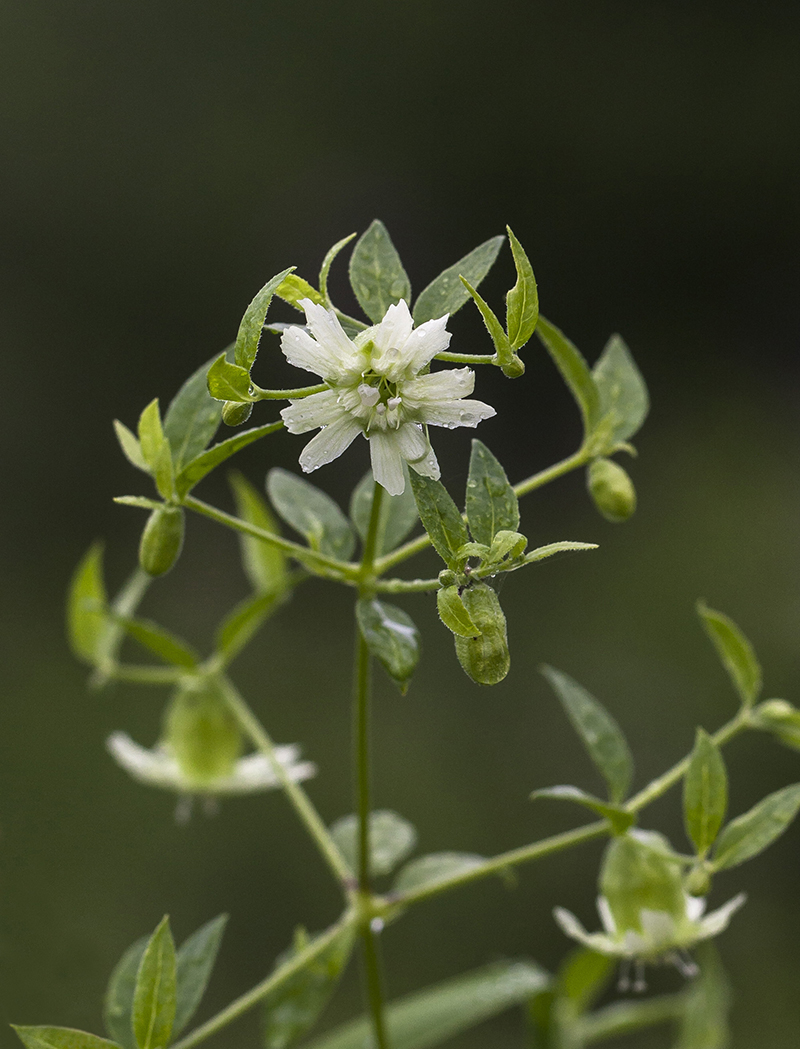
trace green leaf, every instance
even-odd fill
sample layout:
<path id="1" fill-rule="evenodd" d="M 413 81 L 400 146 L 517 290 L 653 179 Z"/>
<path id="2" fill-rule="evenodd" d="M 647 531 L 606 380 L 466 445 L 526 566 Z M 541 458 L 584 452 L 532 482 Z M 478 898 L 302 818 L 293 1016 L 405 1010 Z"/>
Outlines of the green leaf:
<path id="1" fill-rule="evenodd" d="M 156 509 L 164 505 L 163 501 L 137 496 L 120 496 L 114 497 L 113 501 L 118 504 L 150 510 Z"/>
<path id="2" fill-rule="evenodd" d="M 258 592 L 283 594 L 288 586 L 287 561 L 282 551 L 268 542 L 239 533 L 239 538 L 243 569 L 253 589 Z M 241 473 L 233 472 L 228 477 L 234 495 L 238 516 L 250 524 L 276 535 L 280 534 L 278 526 L 266 502 L 255 487 Z"/>
<path id="3" fill-rule="evenodd" d="M 726 814 L 728 797 L 728 782 L 724 761 L 717 745 L 705 731 L 699 728 L 696 735 L 696 740 L 684 781 L 683 797 L 684 820 L 688 837 L 694 843 L 698 856 L 704 857 L 716 838 Z"/>
<path id="4" fill-rule="evenodd" d="M 442 1043 L 513 1006 L 520 1004 L 546 987 L 550 979 L 548 974 L 532 962 L 521 960 L 498 962 L 462 975 L 390 1003 L 386 1011 L 387 1028 L 392 1049 L 427 1049 Z M 344 1025 L 307 1045 L 305 1049 L 362 1049 L 370 1043 L 370 1024 L 366 1016 Z"/>
<path id="5" fill-rule="evenodd" d="M 597 544 L 567 541 L 560 541 L 537 548 L 525 555 L 524 559 L 524 563 L 535 563 L 560 553 L 565 553 L 597 549 Z"/>
<path id="6" fill-rule="evenodd" d="M 476 854 L 456 852 L 441 852 L 415 858 L 401 868 L 393 882 L 392 892 L 401 894 L 438 882 L 479 867 L 485 862 L 485 858 Z"/>
<path id="7" fill-rule="evenodd" d="M 496 593 L 490 586 L 481 582 L 475 582 L 462 592 L 461 598 L 468 614 L 479 629 L 479 635 L 470 637 L 454 635 L 456 653 L 460 664 L 469 677 L 478 684 L 493 685 L 503 680 L 510 669 L 510 656 L 508 647 L 506 620 Z"/>
<path id="8" fill-rule="evenodd" d="M 123 423 L 115 419 L 113 423 L 117 438 L 124 455 L 132 465 L 150 475 L 150 469 L 144 457 L 139 440 Z"/>
<path id="9" fill-rule="evenodd" d="M 354 931 L 346 927 L 318 956 L 264 998 L 264 1018 L 263 1029 L 265 1049 L 285 1049 L 304 1035 L 316 1022 L 327 1004 L 352 953 L 354 942 Z M 277 960 L 276 968 L 287 962 L 311 944 L 304 929 L 296 932 L 294 946 Z"/>
<path id="10" fill-rule="evenodd" d="M 98 541 L 93 544 L 78 565 L 72 577 L 68 594 L 67 609 L 67 631 L 72 650 L 79 659 L 95 666 L 99 659 L 99 651 L 108 626 L 102 608 L 106 603 L 106 592 L 103 575 L 103 543 Z"/>
<path id="11" fill-rule="evenodd" d="M 371 654 L 379 660 L 402 694 L 406 693 L 409 683 L 420 657 L 419 633 L 413 621 L 404 610 L 374 598 L 359 600 L 355 608 L 361 633 Z"/>
<path id="12" fill-rule="evenodd" d="M 744 705 L 750 707 L 761 692 L 762 682 L 761 669 L 752 646 L 748 640 L 732 620 L 725 615 L 709 608 L 699 601 L 697 609 L 707 632 Z"/>
<path id="13" fill-rule="evenodd" d="M 646 385 L 625 342 L 619 334 L 611 336 L 593 369 L 592 373 L 599 396 L 599 413 L 609 427 L 609 450 L 618 443 L 626 441 L 639 430 L 649 412 L 649 398 Z"/>
<path id="14" fill-rule="evenodd" d="M 559 785 L 549 788 L 538 789 L 530 794 L 531 800 L 537 800 L 541 798 L 572 801 L 594 812 L 600 816 L 610 821 L 616 834 L 622 834 L 635 823 L 635 815 L 616 805 L 605 802 L 586 792 L 572 785 Z"/>
<path id="15" fill-rule="evenodd" d="M 527 539 L 523 534 L 513 531 L 499 530 L 493 539 L 485 560 L 486 564 L 500 566 L 507 558 L 509 562 L 517 561 L 522 555 L 527 544 Z"/>
<path id="16" fill-rule="evenodd" d="M 418 520 L 416 503 L 410 486 L 406 485 L 401 495 L 393 496 L 384 492 L 379 515 L 375 548 L 376 556 L 392 551 L 404 540 Z M 366 540 L 371 514 L 375 480 L 370 469 L 363 477 L 352 493 L 350 504 L 350 516 L 362 541 Z"/>
<path id="17" fill-rule="evenodd" d="M 413 825 L 393 811 L 379 810 L 371 813 L 369 820 L 370 854 L 370 874 L 375 877 L 388 874 L 407 857 L 416 845 L 417 835 Z M 358 817 L 353 814 L 338 819 L 330 828 L 330 833 L 351 869 L 354 873 L 358 868 Z"/>
<path id="18" fill-rule="evenodd" d="M 328 291 L 328 277 L 333 262 L 342 249 L 356 237 L 357 233 L 353 233 L 336 242 L 325 255 L 319 274 L 319 284 L 320 292 L 325 303 L 330 307 L 330 299 Z"/>
<path id="19" fill-rule="evenodd" d="M 481 632 L 478 626 L 472 619 L 466 609 L 461 598 L 459 586 L 453 585 L 441 588 L 437 592 L 437 611 L 442 622 L 453 634 L 463 637 L 477 637 Z"/>
<path id="20" fill-rule="evenodd" d="M 411 284 L 384 224 L 376 219 L 357 242 L 350 259 L 349 272 L 350 282 L 356 297 L 365 314 L 375 325 L 382 320 L 390 305 L 397 304 L 402 298 L 409 304 L 411 299 Z"/>
<path id="21" fill-rule="evenodd" d="M 713 944 L 707 942 L 700 945 L 698 949 L 699 976 L 690 984 L 683 1014 L 680 1033 L 675 1049 L 728 1049 L 731 1043 L 728 1015 L 733 999 L 731 989 L 720 961 L 718 953 Z"/>
<path id="22" fill-rule="evenodd" d="M 215 434 L 221 419 L 222 407 L 208 392 L 207 375 L 213 359 L 201 365 L 184 383 L 169 405 L 164 421 L 164 433 L 170 444 L 176 474 L 203 451 Z"/>
<path id="23" fill-rule="evenodd" d="M 355 535 L 347 518 L 331 497 L 305 480 L 279 468 L 272 468 L 267 477 L 267 492 L 274 508 L 281 518 L 304 537 L 311 548 L 325 555 L 347 561 L 354 552 L 356 540 Z"/>
<path id="24" fill-rule="evenodd" d="M 174 1022 L 172 1032 L 175 1036 L 184 1028 L 194 1014 L 201 1001 L 211 975 L 228 918 L 227 914 L 221 914 L 207 923 L 186 939 L 176 954 L 176 1001 Z"/>
<path id="25" fill-rule="evenodd" d="M 511 229 L 507 227 L 508 234 L 517 273 L 517 282 L 507 295 L 507 332 L 512 350 L 517 350 L 528 342 L 536 327 L 539 313 L 538 290 L 532 267 L 524 250 Z"/>
<path id="26" fill-rule="evenodd" d="M 474 289 L 478 287 L 493 265 L 505 239 L 501 234 L 484 242 L 437 276 L 420 294 L 415 303 L 413 311 L 414 324 L 418 326 L 432 319 L 440 318 L 446 314 L 451 316 L 468 301 L 470 294 L 460 278 L 465 278 Z"/>
<path id="27" fill-rule="evenodd" d="M 585 436 L 589 435 L 598 421 L 600 410 L 600 396 L 594 379 L 585 360 L 578 349 L 570 342 L 558 328 L 548 322 L 540 314 L 536 331 L 566 383 L 579 407 L 582 415 Z"/>
<path id="28" fill-rule="evenodd" d="M 226 353 L 223 353 L 212 363 L 207 372 L 207 388 L 210 396 L 218 401 L 251 402 L 253 398 L 249 371 L 241 366 L 228 361 Z"/>
<path id="29" fill-rule="evenodd" d="M 265 591 L 251 595 L 238 604 L 225 618 L 217 630 L 215 637 L 215 651 L 223 656 L 227 665 L 249 642 L 264 622 L 280 603 L 284 595 L 282 591 Z"/>
<path id="30" fill-rule="evenodd" d="M 97 668 L 92 678 L 92 685 L 98 687 L 106 683 L 114 667 L 125 632 L 124 627 L 110 616 L 106 616 L 106 630 L 100 640 L 96 651 L 97 661 Z M 152 581 L 152 577 L 137 567 L 124 584 L 109 606 L 110 611 L 113 615 L 125 617 L 132 616 Z"/>
<path id="31" fill-rule="evenodd" d="M 164 1049 L 170 1041 L 176 1009 L 176 960 L 174 943 L 169 925 L 169 918 L 165 916 L 152 934 L 141 960 L 138 972 L 134 996 L 132 1022 L 134 1035 L 139 1049 Z"/>
<path id="32" fill-rule="evenodd" d="M 314 304 L 325 306 L 325 298 L 309 282 L 293 273 L 289 273 L 278 286 L 275 293 L 283 300 L 297 309 L 302 311 L 303 307 L 299 305 L 301 299 L 310 299 Z"/>
<path id="33" fill-rule="evenodd" d="M 234 347 L 234 363 L 249 374 L 257 355 L 260 339 L 266 316 L 272 297 L 287 275 L 293 271 L 294 267 L 289 267 L 270 279 L 254 298 L 246 310 L 239 327 Z M 240 398 L 223 397 L 223 400 Z M 217 396 L 212 389 L 212 396 Z"/>
<path id="34" fill-rule="evenodd" d="M 141 413 L 138 425 L 138 436 L 142 455 L 154 479 L 157 489 L 164 499 L 169 499 L 173 493 L 173 466 L 170 446 L 162 427 L 158 400 L 156 397 Z"/>
<path id="35" fill-rule="evenodd" d="M 133 1004 L 138 970 L 149 940 L 147 935 L 136 941 L 125 951 L 110 977 L 104 1001 L 104 1021 L 106 1029 L 111 1038 L 125 1049 L 136 1049 L 132 1025 Z"/>
<path id="36" fill-rule="evenodd" d="M 473 438 L 466 491 L 466 513 L 473 540 L 490 546 L 496 534 L 501 530 L 516 532 L 520 519 L 518 500 L 502 466 L 496 458 L 480 440 Z"/>
<path id="37" fill-rule="evenodd" d="M 542 672 L 552 686 L 593 762 L 607 783 L 611 802 L 618 803 L 626 796 L 633 774 L 633 761 L 626 739 L 616 722 L 596 699 L 569 676 L 549 666 L 543 666 Z"/>
<path id="38" fill-rule="evenodd" d="M 724 828 L 717 841 L 714 853 L 713 866 L 716 871 L 736 866 L 759 854 L 784 833 L 800 809 L 800 784 L 794 784 L 770 794 L 746 813 L 733 820 Z"/>
<path id="39" fill-rule="evenodd" d="M 558 982 L 561 993 L 577 1006 L 578 1010 L 582 1012 L 590 1008 L 602 993 L 614 971 L 615 963 L 614 959 L 585 948 L 581 948 L 570 955 L 558 972 Z"/>
<path id="40" fill-rule="evenodd" d="M 234 436 L 216 444 L 187 464 L 176 479 L 176 489 L 181 499 L 211 471 L 244 448 L 258 440 L 281 429 L 284 423 L 281 420 L 239 432 Z"/>
<path id="41" fill-rule="evenodd" d="M 498 359 L 509 360 L 511 355 L 511 347 L 502 324 L 486 302 L 466 278 L 460 277 L 462 284 L 475 303 L 482 317 L 487 330 L 492 339 Z"/>
<path id="42" fill-rule="evenodd" d="M 117 623 L 133 638 L 146 648 L 160 657 L 167 663 L 192 669 L 199 664 L 199 655 L 188 645 L 171 633 L 152 621 L 141 618 L 134 618 L 118 613 L 112 608 L 107 608 L 106 613 L 113 622 Z"/>
<path id="43" fill-rule="evenodd" d="M 449 567 L 457 564 L 459 548 L 468 541 L 467 529 L 460 512 L 441 482 L 420 475 L 410 470 L 409 476 L 420 519 L 436 550 Z"/>
<path id="44" fill-rule="evenodd" d="M 92 1034 L 75 1029 L 45 1026 L 23 1026 L 11 1025 L 27 1049 L 111 1049 L 117 1044 Z"/>

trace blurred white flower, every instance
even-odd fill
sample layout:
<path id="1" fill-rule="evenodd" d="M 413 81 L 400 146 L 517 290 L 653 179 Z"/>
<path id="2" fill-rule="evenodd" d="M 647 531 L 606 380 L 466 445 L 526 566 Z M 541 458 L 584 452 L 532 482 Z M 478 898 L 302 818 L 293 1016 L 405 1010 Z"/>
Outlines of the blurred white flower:
<path id="1" fill-rule="evenodd" d="M 380 323 L 360 332 L 353 341 L 348 338 L 334 312 L 305 299 L 300 302 L 306 314 L 308 331 L 296 325 L 284 330 L 281 349 L 291 364 L 320 376 L 332 388 L 294 401 L 280 413 L 289 432 L 299 434 L 321 427 L 321 432 L 311 439 L 299 458 L 303 472 L 310 472 L 340 456 L 360 433 L 369 440 L 373 476 L 391 496 L 404 491 L 404 460 L 421 475 L 439 479 L 439 466 L 426 432 L 426 425 L 472 427 L 496 414 L 494 409 L 481 401 L 464 399 L 474 390 L 474 374 L 468 367 L 423 374 L 435 356 L 449 346 L 450 334 L 446 330 L 447 315 L 415 327 L 405 300 L 391 306 Z"/>

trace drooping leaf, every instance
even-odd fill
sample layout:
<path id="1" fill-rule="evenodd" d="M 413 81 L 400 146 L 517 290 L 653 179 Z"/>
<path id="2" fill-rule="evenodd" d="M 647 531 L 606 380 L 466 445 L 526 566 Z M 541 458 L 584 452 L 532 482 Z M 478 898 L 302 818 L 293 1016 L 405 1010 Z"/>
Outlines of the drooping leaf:
<path id="1" fill-rule="evenodd" d="M 248 643 L 263 623 L 280 603 L 284 595 L 282 591 L 265 591 L 251 595 L 235 606 L 219 626 L 215 636 L 215 651 L 223 656 L 227 665 Z"/>
<path id="2" fill-rule="evenodd" d="M 154 931 L 142 956 L 137 975 L 132 1017 L 133 1032 L 139 1049 L 164 1049 L 169 1044 L 176 1010 L 176 969 L 175 946 L 166 915 Z"/>
<path id="3" fill-rule="evenodd" d="M 592 371 L 592 375 L 599 395 L 599 414 L 602 419 L 608 419 L 609 437 L 609 447 L 629 439 L 640 429 L 648 413 L 649 399 L 647 388 L 642 376 L 627 346 L 621 336 L 615 334 L 610 338 Z"/>
<path id="4" fill-rule="evenodd" d="M 684 780 L 683 801 L 685 827 L 689 838 L 693 843 L 699 856 L 704 856 L 713 843 L 724 820 L 727 808 L 728 792 L 727 774 L 721 752 L 711 737 L 703 729 L 698 729 L 690 763 Z"/>
<path id="5" fill-rule="evenodd" d="M 278 286 L 275 293 L 280 298 L 297 309 L 302 311 L 303 307 L 299 305 L 301 300 L 308 299 L 318 305 L 325 305 L 325 301 L 322 295 L 307 281 L 293 273 L 289 273 Z"/>
<path id="6" fill-rule="evenodd" d="M 222 353 L 210 366 L 207 372 L 207 388 L 210 396 L 218 401 L 248 402 L 252 400 L 250 375 L 249 370 L 228 360 L 226 353 Z"/>
<path id="7" fill-rule="evenodd" d="M 572 785 L 559 785 L 554 787 L 538 789 L 530 795 L 532 801 L 540 798 L 571 801 L 584 807 L 609 820 L 617 834 L 623 834 L 635 821 L 635 816 L 619 806 L 605 802 Z"/>
<path id="8" fill-rule="evenodd" d="M 441 588 L 437 592 L 437 608 L 441 622 L 454 634 L 464 637 L 476 637 L 481 633 L 480 629 L 470 616 L 463 602 L 457 584 Z"/>
<path id="9" fill-rule="evenodd" d="M 489 239 L 442 272 L 420 293 L 414 305 L 413 314 L 414 324 L 418 326 L 432 319 L 440 318 L 446 314 L 452 315 L 468 301 L 470 295 L 460 278 L 464 277 L 473 288 L 477 288 L 493 265 L 505 239 L 501 234 Z"/>
<path id="10" fill-rule="evenodd" d="M 520 519 L 518 500 L 502 466 L 496 458 L 480 440 L 473 438 L 466 491 L 466 513 L 473 540 L 487 545 L 491 544 L 499 530 L 517 531 Z"/>
<path id="11" fill-rule="evenodd" d="M 625 737 L 614 719 L 591 694 L 567 675 L 549 666 L 543 666 L 542 672 L 552 686 L 593 762 L 607 783 L 611 801 L 615 803 L 622 801 L 628 791 L 633 773 L 633 760 Z"/>
<path id="12" fill-rule="evenodd" d="M 375 324 L 382 320 L 389 306 L 404 299 L 408 305 L 411 299 L 411 284 L 383 222 L 375 219 L 356 244 L 350 259 L 349 272 L 350 282 L 359 304 L 369 319 Z"/>
<path id="13" fill-rule="evenodd" d="M 311 548 L 331 557 L 347 560 L 351 557 L 355 548 L 356 538 L 348 519 L 331 497 L 305 480 L 279 468 L 272 468 L 267 477 L 267 492 L 274 508 L 281 518 L 304 537 Z"/>
<path id="14" fill-rule="evenodd" d="M 598 389 L 589 367 L 580 352 L 564 335 L 558 328 L 548 322 L 540 314 L 536 331 L 566 383 L 579 407 L 582 416 L 585 436 L 590 434 L 599 418 L 600 402 Z"/>
<path id="15" fill-rule="evenodd" d="M 429 1049 L 526 1000 L 547 986 L 551 977 L 533 962 L 520 960 L 498 962 L 462 975 L 390 1003 L 386 1011 L 388 1034 L 392 1049 Z M 342 1026 L 307 1045 L 306 1049 L 362 1049 L 369 1044 L 370 1025 L 368 1018 L 364 1017 Z"/>
<path id="16" fill-rule="evenodd" d="M 68 1028 L 44 1026 L 25 1026 L 11 1025 L 27 1049 L 116 1049 L 116 1043 L 107 1040 L 84 1031 Z"/>
<path id="17" fill-rule="evenodd" d="M 401 868 L 394 881 L 392 888 L 393 893 L 402 894 L 450 878 L 481 866 L 485 862 L 485 858 L 476 854 L 456 852 L 440 852 L 419 857 L 410 861 Z"/>
<path id="18" fill-rule="evenodd" d="M 507 227 L 508 234 L 517 273 L 517 282 L 507 295 L 507 332 L 512 350 L 517 350 L 527 343 L 535 330 L 539 313 L 538 290 L 532 267 L 524 250 L 511 229 Z"/>
<path id="19" fill-rule="evenodd" d="M 168 663 L 192 669 L 199 664 L 199 655 L 188 645 L 173 634 L 151 620 L 131 617 L 120 614 L 113 608 L 108 608 L 106 614 L 117 623 L 135 640 Z"/>
<path id="20" fill-rule="evenodd" d="M 418 519 L 416 503 L 410 486 L 406 485 L 402 494 L 398 496 L 393 496 L 384 491 L 381 504 L 378 523 L 375 552 L 377 556 L 393 550 L 403 541 L 414 526 Z M 350 503 L 350 516 L 362 540 L 366 540 L 371 514 L 374 491 L 374 479 L 371 471 L 368 471 L 353 491 Z"/>
<path id="21" fill-rule="evenodd" d="M 108 628 L 107 620 L 102 610 L 106 603 L 106 592 L 103 575 L 103 543 L 98 541 L 93 544 L 77 566 L 70 584 L 67 605 L 67 628 L 69 641 L 75 656 L 92 665 L 96 665 L 99 659 L 99 651 Z"/>
<path id="22" fill-rule="evenodd" d="M 706 630 L 744 705 L 749 706 L 757 699 L 761 691 L 762 681 L 761 669 L 751 644 L 734 622 L 727 616 L 709 608 L 699 601 L 697 608 Z"/>
<path id="23" fill-rule="evenodd" d="M 319 286 L 320 292 L 325 302 L 330 306 L 330 300 L 328 292 L 328 278 L 333 261 L 344 247 L 354 239 L 357 234 L 353 233 L 335 243 L 325 255 L 320 271 L 319 278 Z"/>
<path id="24" fill-rule="evenodd" d="M 257 356 L 260 338 L 269 306 L 275 292 L 287 275 L 293 271 L 294 267 L 289 267 L 270 279 L 251 301 L 241 321 L 235 342 L 234 363 L 249 373 Z M 224 399 L 238 399 L 225 397 Z"/>
<path id="25" fill-rule="evenodd" d="M 228 918 L 227 914 L 221 914 L 204 925 L 184 941 L 176 955 L 176 997 L 175 1014 L 172 1032 L 175 1036 L 180 1033 L 193 1016 L 202 999 L 215 963 L 221 941 Z"/>
<path id="26" fill-rule="evenodd" d="M 155 482 L 157 489 L 164 499 L 170 499 L 173 493 L 173 466 L 170 446 L 163 430 L 157 397 L 141 413 L 138 424 L 138 437 L 142 455 Z"/>
<path id="27" fill-rule="evenodd" d="M 506 620 L 496 593 L 493 588 L 482 582 L 475 582 L 462 592 L 461 599 L 470 618 L 479 627 L 479 635 L 468 637 L 454 635 L 456 655 L 463 669 L 474 682 L 485 685 L 497 684 L 505 678 L 510 668 L 510 655 L 508 646 Z"/>
<path id="28" fill-rule="evenodd" d="M 142 957 L 149 941 L 149 936 L 144 936 L 133 943 L 123 954 L 110 977 L 104 1001 L 104 1023 L 107 1031 L 111 1038 L 125 1049 L 136 1049 L 132 1025 L 133 1003 L 137 976 Z"/>
<path id="29" fill-rule="evenodd" d="M 416 845 L 417 835 L 413 825 L 396 813 L 388 810 L 380 810 L 371 812 L 369 822 L 370 852 L 370 875 L 375 876 L 389 874 L 407 857 Z M 330 832 L 347 863 L 354 872 L 358 869 L 358 818 L 353 814 L 338 819 L 330 828 Z"/>
<path id="30" fill-rule="evenodd" d="M 419 633 L 413 621 L 403 609 L 374 598 L 358 600 L 356 607 L 357 618 L 361 633 L 371 654 L 379 660 L 402 694 L 406 692 L 411 678 L 419 660 L 420 654 Z"/>
<path id="31" fill-rule="evenodd" d="M 330 999 L 352 952 L 355 934 L 351 928 L 345 928 L 318 956 L 264 998 L 263 1013 L 264 1049 L 287 1049 L 313 1027 Z M 313 943 L 302 929 L 297 931 L 293 947 L 277 959 L 276 968 L 288 961 Z"/>
<path id="32" fill-rule="evenodd" d="M 283 421 L 279 421 L 252 428 L 238 433 L 234 436 L 216 444 L 187 464 L 176 479 L 176 488 L 178 495 L 182 498 L 201 480 L 215 468 L 245 447 L 266 436 L 283 428 Z"/>
<path id="33" fill-rule="evenodd" d="M 468 539 L 467 529 L 460 512 L 441 482 L 419 475 L 414 471 L 410 471 L 411 486 L 421 521 L 431 540 L 433 546 L 449 567 L 457 563 L 459 549 Z"/>
<path id="34" fill-rule="evenodd" d="M 571 954 L 558 972 L 559 991 L 576 1005 L 578 1011 L 583 1012 L 591 1007 L 604 990 L 614 970 L 614 959 L 585 948 L 580 948 Z"/>
<path id="35" fill-rule="evenodd" d="M 712 864 L 717 871 L 736 866 L 759 854 L 784 833 L 800 810 L 800 784 L 794 784 L 783 788 L 769 795 L 747 812 L 727 824 L 717 840 Z"/>
<path id="36" fill-rule="evenodd" d="M 281 594 L 285 592 L 288 584 L 286 557 L 281 550 L 269 543 L 251 536 L 240 534 L 239 539 L 243 568 L 252 587 L 256 592 Z M 253 485 L 240 473 L 232 472 L 229 479 L 235 500 L 238 516 L 250 524 L 278 535 L 280 530 L 265 500 Z"/>
<path id="37" fill-rule="evenodd" d="M 132 465 L 146 473 L 150 474 L 150 469 L 144 457 L 139 440 L 127 426 L 115 419 L 113 423 L 117 438 L 124 455 Z"/>
<path id="38" fill-rule="evenodd" d="M 184 383 L 169 405 L 163 424 L 164 433 L 170 444 L 175 472 L 179 474 L 183 467 L 202 453 L 215 434 L 221 419 L 222 405 L 208 394 L 207 375 L 213 359 L 200 366 Z"/>
<path id="39" fill-rule="evenodd" d="M 731 989 L 714 944 L 706 942 L 699 946 L 697 955 L 699 967 L 699 975 L 688 988 L 686 1004 L 683 1011 L 680 1033 L 673 1049 L 728 1049 L 731 1043 L 728 1016 L 733 999 Z"/>

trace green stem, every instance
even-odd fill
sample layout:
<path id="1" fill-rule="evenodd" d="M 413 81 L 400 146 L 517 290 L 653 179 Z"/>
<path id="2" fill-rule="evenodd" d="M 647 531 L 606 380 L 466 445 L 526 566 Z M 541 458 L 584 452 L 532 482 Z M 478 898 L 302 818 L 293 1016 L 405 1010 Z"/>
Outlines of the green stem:
<path id="1" fill-rule="evenodd" d="M 218 680 L 225 699 L 241 727 L 259 751 L 269 758 L 276 775 L 298 816 L 306 828 L 332 872 L 343 887 L 347 888 L 351 878 L 351 871 L 314 806 L 301 786 L 291 779 L 283 765 L 277 758 L 273 742 L 244 699 L 229 679 L 221 674 Z"/>
<path id="2" fill-rule="evenodd" d="M 107 673 L 107 677 L 119 682 L 150 684 L 154 685 L 173 684 L 177 682 L 186 675 L 186 667 L 168 667 L 141 665 L 115 664 Z"/>
<path id="3" fill-rule="evenodd" d="M 255 399 L 259 400 L 282 399 L 300 399 L 331 389 L 327 383 L 316 384 L 312 386 L 287 389 L 263 389 L 251 382 Z"/>
<path id="4" fill-rule="evenodd" d="M 406 580 L 395 578 L 387 580 L 376 580 L 374 586 L 376 591 L 386 593 L 397 593 L 430 592 L 440 589 L 441 584 L 437 578 Z"/>
<path id="5" fill-rule="evenodd" d="M 477 365 L 488 364 L 497 364 L 497 357 L 493 354 L 468 354 L 446 351 L 436 355 L 435 359 L 446 362 L 455 363 L 473 364 Z"/>
<path id="6" fill-rule="evenodd" d="M 357 919 L 354 911 L 347 911 L 341 919 L 253 988 L 235 1000 L 205 1023 L 174 1044 L 170 1049 L 189 1049 L 221 1030 L 241 1016 L 290 979 L 323 953 L 339 935 L 347 929 L 355 926 Z"/>

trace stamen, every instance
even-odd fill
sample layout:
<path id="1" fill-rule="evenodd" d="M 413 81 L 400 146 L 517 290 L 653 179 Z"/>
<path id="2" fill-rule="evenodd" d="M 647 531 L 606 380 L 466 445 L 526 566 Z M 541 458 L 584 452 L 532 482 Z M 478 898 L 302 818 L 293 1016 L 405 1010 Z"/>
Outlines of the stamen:
<path id="1" fill-rule="evenodd" d="M 374 407 L 380 399 L 380 394 L 378 389 L 365 383 L 359 384 L 358 391 L 361 402 L 365 407 Z"/>
<path id="2" fill-rule="evenodd" d="M 174 817 L 176 823 L 180 825 L 185 825 L 191 818 L 193 807 L 193 797 L 190 793 L 179 797 L 175 808 Z"/>
<path id="3" fill-rule="evenodd" d="M 645 967 L 643 962 L 639 958 L 635 962 L 635 978 L 632 987 L 633 993 L 644 993 L 647 989 L 647 985 L 645 977 Z"/>
<path id="4" fill-rule="evenodd" d="M 624 959 L 620 962 L 619 975 L 617 983 L 617 988 L 619 992 L 624 993 L 628 991 L 631 987 L 630 972 L 630 966 L 631 964 L 629 959 Z"/>
<path id="5" fill-rule="evenodd" d="M 680 974 L 686 979 L 693 979 L 699 974 L 699 967 L 686 951 L 674 951 L 668 956 L 667 960 L 673 964 Z"/>
<path id="6" fill-rule="evenodd" d="M 393 410 L 399 408 L 403 400 L 399 396 L 390 397 L 387 403 L 388 408 Z"/>

